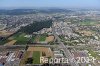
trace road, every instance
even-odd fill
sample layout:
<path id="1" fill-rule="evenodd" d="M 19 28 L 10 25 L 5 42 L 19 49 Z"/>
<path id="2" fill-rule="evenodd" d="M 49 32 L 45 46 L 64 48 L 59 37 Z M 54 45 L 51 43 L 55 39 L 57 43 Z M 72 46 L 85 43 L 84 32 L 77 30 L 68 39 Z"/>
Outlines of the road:
<path id="1" fill-rule="evenodd" d="M 55 47 L 57 45 L 44 45 L 40 44 L 42 45 L 27 45 L 30 47 Z M 7 45 L 9 46 L 5 45 L 4 46 L 0 46 L 1 47 L 26 47 L 26 45 Z"/>
<path id="2" fill-rule="evenodd" d="M 56 38 L 59 44 L 60 42 L 60 45 L 63 49 L 64 53 L 66 57 L 67 58 L 68 58 L 71 65 L 72 66 L 79 66 L 79 65 L 76 61 L 73 56 L 67 48 L 63 43 L 62 41 L 61 43 L 61 40 L 58 36 L 55 31 L 55 29 L 56 28 L 52 27 L 53 33 L 55 37 L 55 40 Z"/>

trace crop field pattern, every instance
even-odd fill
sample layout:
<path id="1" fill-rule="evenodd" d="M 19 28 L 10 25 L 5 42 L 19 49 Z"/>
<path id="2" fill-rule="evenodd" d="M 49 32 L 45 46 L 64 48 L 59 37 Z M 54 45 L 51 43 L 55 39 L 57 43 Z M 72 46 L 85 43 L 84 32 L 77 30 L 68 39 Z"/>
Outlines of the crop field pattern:
<path id="1" fill-rule="evenodd" d="M 27 44 L 27 42 L 29 38 L 25 37 L 26 34 L 24 33 L 17 33 L 19 34 L 15 34 L 15 35 L 11 37 L 12 39 L 16 40 L 16 44 Z"/>
<path id="2" fill-rule="evenodd" d="M 33 54 L 33 64 L 40 64 L 40 52 L 38 51 L 34 51 Z"/>

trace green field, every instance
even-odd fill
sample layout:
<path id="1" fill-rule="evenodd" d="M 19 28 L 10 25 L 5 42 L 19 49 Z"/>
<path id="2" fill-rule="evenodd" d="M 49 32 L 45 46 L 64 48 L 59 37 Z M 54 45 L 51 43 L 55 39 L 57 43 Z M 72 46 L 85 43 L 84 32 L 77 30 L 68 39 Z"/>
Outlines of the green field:
<path id="1" fill-rule="evenodd" d="M 36 36 L 32 36 L 31 41 L 31 42 L 35 42 Z"/>
<path id="2" fill-rule="evenodd" d="M 40 52 L 38 51 L 34 51 L 33 54 L 33 64 L 40 64 Z"/>
<path id="3" fill-rule="evenodd" d="M 100 53 L 96 52 L 95 52 L 91 50 L 89 50 L 89 52 L 91 55 L 92 56 L 95 58 L 100 59 L 100 56 L 98 54 Z"/>
<path id="4" fill-rule="evenodd" d="M 39 41 L 45 41 L 46 40 L 46 36 L 42 35 L 44 36 L 40 36 L 39 39 Z"/>
<path id="5" fill-rule="evenodd" d="M 12 36 L 13 40 L 17 40 L 16 44 L 26 44 L 29 39 L 30 38 L 23 37 L 27 34 L 23 33 L 18 33 Z"/>
<path id="6" fill-rule="evenodd" d="M 9 42 L 9 41 L 13 40 L 17 40 L 15 44 L 27 44 L 27 43 L 29 39 L 30 38 L 25 37 L 26 34 L 24 33 L 18 33 L 10 37 L 11 38 L 13 39 L 9 40 L 8 39 L 0 41 L 0 45 L 2 45 Z"/>
<path id="7" fill-rule="evenodd" d="M 93 21 L 83 21 L 85 22 L 80 22 L 81 25 L 95 25 L 100 24 L 99 22 Z"/>

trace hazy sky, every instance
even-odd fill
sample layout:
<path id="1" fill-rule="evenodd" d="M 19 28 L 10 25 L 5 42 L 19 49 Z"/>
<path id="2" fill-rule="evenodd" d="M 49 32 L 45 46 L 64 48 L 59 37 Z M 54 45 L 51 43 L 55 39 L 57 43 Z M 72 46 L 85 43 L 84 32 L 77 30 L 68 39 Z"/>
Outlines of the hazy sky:
<path id="1" fill-rule="evenodd" d="M 19 7 L 17 8 L 24 7 L 58 7 L 71 8 L 100 8 L 100 0 L 0 0 L 0 8 L 9 7 Z"/>

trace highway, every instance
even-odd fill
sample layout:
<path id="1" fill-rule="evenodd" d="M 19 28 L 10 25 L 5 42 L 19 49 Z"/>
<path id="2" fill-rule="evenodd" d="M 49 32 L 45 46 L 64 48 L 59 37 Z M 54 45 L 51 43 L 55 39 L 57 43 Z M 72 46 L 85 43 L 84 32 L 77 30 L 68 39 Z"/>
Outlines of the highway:
<path id="1" fill-rule="evenodd" d="M 67 48 L 63 43 L 62 41 L 61 43 L 61 40 L 58 36 L 55 31 L 55 29 L 56 28 L 52 27 L 52 30 L 55 37 L 55 40 L 56 38 L 59 44 L 60 42 L 60 45 L 63 49 L 64 53 L 66 57 L 67 58 L 68 58 L 71 65 L 72 66 L 79 66 L 79 65 L 76 61 L 73 56 Z"/>

